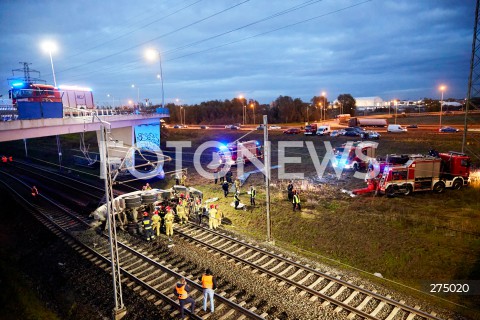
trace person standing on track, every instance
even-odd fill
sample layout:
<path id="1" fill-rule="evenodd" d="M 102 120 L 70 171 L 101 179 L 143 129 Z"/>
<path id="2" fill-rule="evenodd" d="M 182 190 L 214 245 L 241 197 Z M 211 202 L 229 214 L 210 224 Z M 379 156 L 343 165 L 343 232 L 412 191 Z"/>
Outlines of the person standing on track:
<path id="1" fill-rule="evenodd" d="M 167 206 L 167 213 L 165 216 L 166 234 L 169 238 L 170 242 L 173 235 L 173 228 L 174 216 L 171 207 Z"/>
<path id="2" fill-rule="evenodd" d="M 210 300 L 210 309 L 211 313 L 214 313 L 214 291 L 217 287 L 216 280 L 212 273 L 210 269 L 206 269 L 205 273 L 200 277 L 201 285 L 202 283 L 203 293 L 203 311 L 207 312 L 207 302 L 209 296 Z"/>
<path id="3" fill-rule="evenodd" d="M 179 282 L 176 285 L 173 291 L 173 292 L 177 297 L 179 301 L 180 307 L 181 320 L 182 319 L 184 319 L 184 308 L 186 304 L 190 304 L 190 314 L 194 314 L 195 305 L 195 301 L 193 298 L 189 297 L 189 293 L 191 289 L 186 283 L 186 282 L 185 278 L 181 278 Z"/>
<path id="4" fill-rule="evenodd" d="M 210 207 L 209 214 L 209 229 L 216 229 L 217 225 L 217 210 L 215 209 L 215 205 L 212 204 Z"/>
<path id="5" fill-rule="evenodd" d="M 159 237 L 160 233 L 160 217 L 158 213 L 158 209 L 156 209 L 152 217 L 152 224 L 153 230 L 154 230 L 157 237 Z"/>
<path id="6" fill-rule="evenodd" d="M 178 217 L 180 220 L 179 224 L 185 224 L 188 220 L 187 216 L 186 215 L 186 209 L 185 204 L 186 200 L 179 200 L 179 202 L 177 206 L 176 207 Z"/>
<path id="7" fill-rule="evenodd" d="M 152 225 L 152 221 L 149 217 L 148 211 L 143 213 L 144 218 L 142 219 L 142 223 L 144 230 L 144 236 L 147 241 L 149 241 L 155 239 L 155 234 L 154 236 Z"/>

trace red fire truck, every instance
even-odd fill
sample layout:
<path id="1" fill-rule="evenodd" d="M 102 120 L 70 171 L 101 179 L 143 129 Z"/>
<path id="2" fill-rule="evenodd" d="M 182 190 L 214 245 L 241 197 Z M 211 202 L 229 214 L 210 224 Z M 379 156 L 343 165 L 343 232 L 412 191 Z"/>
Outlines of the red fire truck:
<path id="1" fill-rule="evenodd" d="M 305 126 L 304 135 L 316 135 L 317 130 L 318 126 L 318 124 L 316 123 L 310 123 Z"/>
<path id="2" fill-rule="evenodd" d="M 371 159 L 376 157 L 376 151 L 377 143 L 366 141 L 358 141 L 353 143 L 343 143 L 340 147 L 334 148 L 335 158 L 332 159 L 332 165 L 334 168 L 353 169 L 356 171 L 367 168 L 368 164 Z"/>
<path id="3" fill-rule="evenodd" d="M 385 166 L 383 173 L 378 184 L 378 191 L 389 196 L 396 194 L 400 194 L 409 195 L 413 192 L 431 190 L 437 193 L 442 193 L 446 188 L 459 189 L 469 184 L 470 166 L 470 157 L 462 153 L 451 151 L 447 153 L 438 153 L 438 156 L 411 155 L 406 163 L 402 165 Z"/>
<path id="4" fill-rule="evenodd" d="M 250 162 L 252 158 L 262 158 L 261 146 L 259 141 L 253 140 L 248 141 L 230 143 L 226 145 L 222 145 L 219 149 L 218 154 L 220 158 L 220 163 L 231 165 L 236 165 L 241 162 L 245 164 L 246 162 Z"/>

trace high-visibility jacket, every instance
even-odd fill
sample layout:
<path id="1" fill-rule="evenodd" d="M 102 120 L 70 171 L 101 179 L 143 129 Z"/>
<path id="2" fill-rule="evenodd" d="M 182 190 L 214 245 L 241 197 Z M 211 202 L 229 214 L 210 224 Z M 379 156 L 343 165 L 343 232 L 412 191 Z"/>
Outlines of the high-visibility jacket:
<path id="1" fill-rule="evenodd" d="M 185 214 L 185 207 L 182 205 L 179 204 L 176 206 L 177 214 Z"/>
<path id="2" fill-rule="evenodd" d="M 171 211 L 167 211 L 169 212 L 165 215 L 165 222 L 168 223 L 173 223 L 174 219 L 174 216 Z"/>
<path id="3" fill-rule="evenodd" d="M 238 195 L 236 194 L 235 193 L 234 200 L 239 202 L 240 200 Z"/>
<path id="4" fill-rule="evenodd" d="M 158 223 L 160 220 L 160 216 L 158 214 L 154 214 L 152 217 L 152 224 L 154 225 L 158 224 Z"/>
<path id="5" fill-rule="evenodd" d="M 149 218 L 145 218 L 147 219 L 143 219 L 142 222 L 144 226 L 144 229 L 147 230 L 148 230 L 152 228 L 151 221 Z"/>
<path id="6" fill-rule="evenodd" d="M 218 218 L 217 217 L 217 210 L 214 208 L 213 208 L 209 210 L 209 218 L 214 219 Z"/>
<path id="7" fill-rule="evenodd" d="M 256 190 L 254 189 L 252 189 L 250 195 L 251 198 L 255 198 L 256 196 Z"/>
<path id="8" fill-rule="evenodd" d="M 178 299 L 183 300 L 188 298 L 188 293 L 185 288 L 186 284 L 185 284 L 180 287 L 176 286 L 176 290 Z"/>
<path id="9" fill-rule="evenodd" d="M 207 289 L 212 289 L 213 287 L 213 277 L 212 275 L 208 275 L 204 274 L 203 276 L 202 274 L 202 288 Z"/>
<path id="10" fill-rule="evenodd" d="M 300 201 L 299 196 L 295 194 L 293 197 L 293 199 L 292 203 L 300 203 Z"/>

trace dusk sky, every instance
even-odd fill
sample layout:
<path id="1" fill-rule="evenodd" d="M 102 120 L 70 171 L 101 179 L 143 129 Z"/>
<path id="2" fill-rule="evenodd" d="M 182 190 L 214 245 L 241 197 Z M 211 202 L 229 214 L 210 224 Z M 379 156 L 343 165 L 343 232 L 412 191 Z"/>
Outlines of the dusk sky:
<path id="1" fill-rule="evenodd" d="M 59 47 L 52 55 L 58 85 L 78 85 L 92 88 L 96 102 L 102 104 L 125 104 L 130 100 L 150 98 L 154 103 L 161 103 L 161 83 L 157 76 L 160 72 L 159 62 L 146 60 L 145 50 L 155 47 L 162 55 L 165 101 L 192 104 L 204 101 L 230 99 L 242 95 L 267 104 L 282 94 L 308 101 L 325 90 L 328 100 L 334 100 L 339 94 L 348 93 L 355 97 L 378 96 L 385 100 L 402 99 L 440 98 L 439 84 L 446 84 L 445 98 L 465 98 L 467 91 L 475 11 L 475 0 L 331 0 L 315 1 L 293 0 L 188 0 L 143 1 L 85 0 L 79 1 L 57 0 L 1 0 L 0 7 L 2 12 L 0 61 L 1 83 L 0 94 L 7 97 L 12 69 L 23 68 L 18 62 L 29 62 L 31 68 L 41 72 L 41 78 L 53 85 L 53 79 L 49 55 L 41 47 L 42 41 L 51 40 Z"/>

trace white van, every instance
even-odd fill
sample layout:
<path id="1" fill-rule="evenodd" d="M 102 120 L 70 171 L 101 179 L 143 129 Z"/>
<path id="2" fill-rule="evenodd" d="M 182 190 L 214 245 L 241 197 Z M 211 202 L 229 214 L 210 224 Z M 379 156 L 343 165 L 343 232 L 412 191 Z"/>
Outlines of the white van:
<path id="1" fill-rule="evenodd" d="M 402 125 L 394 124 L 389 124 L 387 128 L 387 132 L 407 132 L 407 128 L 400 126 Z"/>
<path id="2" fill-rule="evenodd" d="M 330 135 L 331 131 L 330 126 L 328 125 L 322 125 L 317 128 L 316 135 Z"/>

